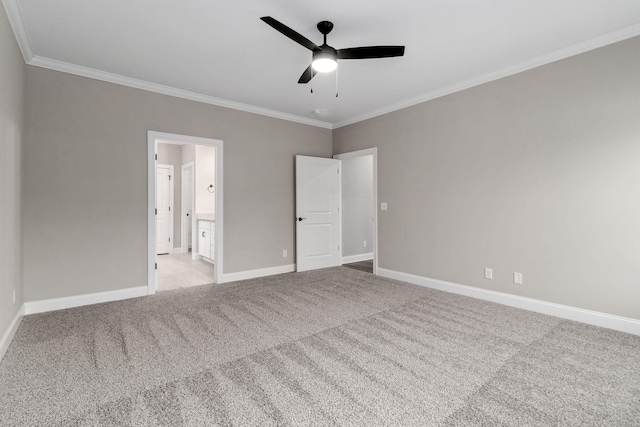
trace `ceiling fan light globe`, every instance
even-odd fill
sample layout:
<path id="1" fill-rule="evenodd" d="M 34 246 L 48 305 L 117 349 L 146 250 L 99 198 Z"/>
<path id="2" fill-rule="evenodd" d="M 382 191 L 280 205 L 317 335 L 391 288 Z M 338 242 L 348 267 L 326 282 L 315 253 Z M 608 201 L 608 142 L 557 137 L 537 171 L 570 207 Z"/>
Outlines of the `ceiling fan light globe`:
<path id="1" fill-rule="evenodd" d="M 334 71 L 337 67 L 337 61 L 332 58 L 323 57 L 325 58 L 317 58 L 312 62 L 312 66 L 315 71 L 323 73 Z"/>

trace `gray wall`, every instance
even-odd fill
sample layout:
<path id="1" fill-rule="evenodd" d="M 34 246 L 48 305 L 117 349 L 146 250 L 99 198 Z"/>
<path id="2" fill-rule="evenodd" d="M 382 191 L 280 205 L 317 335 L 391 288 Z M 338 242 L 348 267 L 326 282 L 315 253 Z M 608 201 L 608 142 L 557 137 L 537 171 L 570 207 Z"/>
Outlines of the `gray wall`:
<path id="1" fill-rule="evenodd" d="M 379 202 L 388 202 L 388 211 L 379 211 L 379 264 L 383 268 L 639 319 L 640 315 L 640 37 L 635 38 L 379 117 L 334 130 L 334 154 L 378 146 Z M 523 286 L 511 284 L 513 271 L 524 273 Z M 494 268 L 494 281 L 483 279 L 483 267 Z"/>
<path id="2" fill-rule="evenodd" d="M 23 134 L 24 71 L 25 65 L 14 36 L 6 17 L 4 9 L 0 6 L 0 237 L 0 338 L 4 335 L 23 302 L 21 233 L 22 229 L 21 186 L 21 158 Z M 12 291 L 16 289 L 16 303 L 12 303 Z"/>
<path id="3" fill-rule="evenodd" d="M 171 178 L 174 180 L 174 185 L 173 232 L 174 236 L 173 241 L 173 248 L 181 248 L 181 217 L 182 213 L 181 206 L 181 178 L 182 156 L 182 146 L 173 144 L 158 143 L 158 164 L 174 165 L 174 177 Z"/>
<path id="4" fill-rule="evenodd" d="M 342 160 L 342 228 L 343 256 L 350 256 L 371 253 L 373 252 L 373 175 L 373 155 L 368 155 Z M 367 243 L 367 247 L 363 247 L 363 240 Z"/>
<path id="5" fill-rule="evenodd" d="M 151 130 L 224 140 L 224 273 L 292 264 L 296 260 L 282 257 L 282 249 L 294 254 L 294 158 L 296 154 L 331 157 L 332 132 L 328 130 L 162 95 L 31 66 L 27 66 L 26 121 L 24 188 L 24 239 L 25 253 L 24 280 L 27 301 L 99 292 L 146 285 L 147 222 L 147 131 Z"/>

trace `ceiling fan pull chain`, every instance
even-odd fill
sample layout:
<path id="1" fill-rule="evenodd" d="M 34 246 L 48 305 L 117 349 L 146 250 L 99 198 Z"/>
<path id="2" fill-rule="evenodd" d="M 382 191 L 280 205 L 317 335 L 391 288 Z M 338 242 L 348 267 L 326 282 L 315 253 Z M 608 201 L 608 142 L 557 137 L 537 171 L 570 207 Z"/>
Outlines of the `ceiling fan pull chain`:
<path id="1" fill-rule="evenodd" d="M 338 91 L 338 69 L 336 68 L 335 72 L 335 76 L 336 92 L 335 97 L 337 98 L 339 94 Z"/>

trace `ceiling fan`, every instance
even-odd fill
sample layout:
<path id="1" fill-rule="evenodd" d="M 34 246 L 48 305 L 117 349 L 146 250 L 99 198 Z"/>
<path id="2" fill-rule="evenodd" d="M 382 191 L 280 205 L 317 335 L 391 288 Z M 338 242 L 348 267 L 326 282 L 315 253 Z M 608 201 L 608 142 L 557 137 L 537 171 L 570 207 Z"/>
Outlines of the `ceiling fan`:
<path id="1" fill-rule="evenodd" d="M 308 82 L 319 72 L 330 72 L 337 69 L 337 59 L 359 59 L 382 58 L 404 56 L 405 46 L 373 46 L 342 49 L 335 49 L 327 44 L 327 35 L 332 31 L 334 24 L 328 21 L 322 21 L 317 24 L 317 28 L 324 37 L 323 45 L 318 46 L 294 30 L 273 18 L 269 16 L 259 18 L 278 31 L 294 41 L 312 51 L 312 63 L 302 74 L 298 82 L 303 84 Z"/>

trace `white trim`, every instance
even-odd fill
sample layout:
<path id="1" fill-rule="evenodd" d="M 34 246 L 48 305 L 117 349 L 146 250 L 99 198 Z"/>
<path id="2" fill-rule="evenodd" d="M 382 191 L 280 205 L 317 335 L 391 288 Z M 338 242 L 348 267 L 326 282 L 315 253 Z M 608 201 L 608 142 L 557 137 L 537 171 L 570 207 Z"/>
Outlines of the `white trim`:
<path id="1" fill-rule="evenodd" d="M 265 108 L 241 103 L 181 89 L 141 80 L 82 66 L 42 57 L 36 55 L 27 63 L 31 65 L 103 81 L 143 90 L 198 102 L 246 112 L 274 118 L 318 127 L 328 129 L 332 129 L 331 123 L 299 116 Z"/>
<path id="2" fill-rule="evenodd" d="M 215 193 L 216 203 L 215 250 L 217 260 L 214 264 L 214 283 L 223 283 L 223 277 L 224 208 L 223 204 L 224 200 L 224 170 L 223 166 L 224 152 L 223 141 L 214 139 L 152 131 L 150 130 L 147 137 L 148 194 L 148 217 L 147 222 L 148 246 L 147 269 L 148 273 L 147 286 L 149 295 L 155 294 L 157 287 L 157 276 L 155 268 L 156 259 L 155 246 L 155 196 L 156 178 L 155 169 L 157 146 L 159 140 L 183 141 L 184 143 L 191 144 L 211 146 L 216 148 L 216 171 L 216 189 Z"/>
<path id="3" fill-rule="evenodd" d="M 609 314 L 530 298 L 454 283 L 396 271 L 388 269 L 380 268 L 378 271 L 381 276 L 410 283 L 443 291 L 462 295 L 553 316 L 620 331 L 640 336 L 640 320 L 613 315 Z"/>
<path id="4" fill-rule="evenodd" d="M 30 63 L 34 57 L 32 46 L 26 28 L 20 7 L 17 0 L 3 0 L 4 7 L 11 27 L 13 31 L 20 50 L 26 63 Z"/>
<path id="5" fill-rule="evenodd" d="M 9 347 L 25 313 L 25 305 L 22 305 L 16 314 L 9 327 L 5 332 L 2 337 L 0 341 L 0 361 L 1 361 Z"/>
<path id="6" fill-rule="evenodd" d="M 256 278 L 280 274 L 286 273 L 295 272 L 296 268 L 296 264 L 291 264 L 287 265 L 251 270 L 224 274 L 222 281 L 218 283 L 225 283 Z"/>
<path id="7" fill-rule="evenodd" d="M 409 107 L 480 85 L 529 70 L 583 53 L 640 35 L 640 23 L 639 23 L 593 38 L 530 60 L 479 76 L 442 88 L 421 95 L 412 99 L 407 100 L 338 122 L 332 124 L 335 129 Z"/>
<path id="8" fill-rule="evenodd" d="M 185 179 L 185 171 L 191 168 L 191 174 L 192 178 L 191 183 L 191 216 L 188 220 L 191 221 L 192 231 L 194 227 L 194 219 L 195 215 L 194 202 L 195 162 L 191 161 L 181 165 L 181 217 L 180 221 L 181 227 L 181 240 L 182 247 L 180 253 L 188 253 L 190 247 L 189 246 L 187 233 L 188 229 L 188 223 L 185 219 L 185 212 L 189 210 L 185 208 L 185 186 L 187 181 Z M 191 238 L 193 244 L 193 232 Z"/>
<path id="9" fill-rule="evenodd" d="M 364 254 L 360 254 L 348 256 L 345 256 L 341 258 L 341 263 L 344 264 L 357 262 L 364 261 L 373 260 L 373 253 L 366 253 Z"/>
<path id="10" fill-rule="evenodd" d="M 351 152 L 343 153 L 334 155 L 333 158 L 344 160 L 369 155 L 373 155 L 373 224 L 373 240 L 372 244 L 373 254 L 373 274 L 378 275 L 378 256 L 379 252 L 378 245 L 378 162 L 377 147 L 373 147 L 371 148 L 363 149 Z"/>
<path id="11" fill-rule="evenodd" d="M 156 139 L 148 131 L 148 148 L 147 152 L 148 162 L 148 225 L 147 229 L 148 239 L 148 255 L 147 259 L 148 281 L 147 285 L 149 295 L 155 294 L 157 287 L 157 280 L 156 269 L 157 261 L 155 227 L 155 208 L 156 176 L 155 172 L 157 147 Z"/>
<path id="12" fill-rule="evenodd" d="M 148 295 L 148 290 L 147 286 L 140 286 L 131 288 L 80 295 L 28 302 L 24 302 L 25 311 L 24 315 L 47 312 L 76 307 L 140 297 Z"/>

